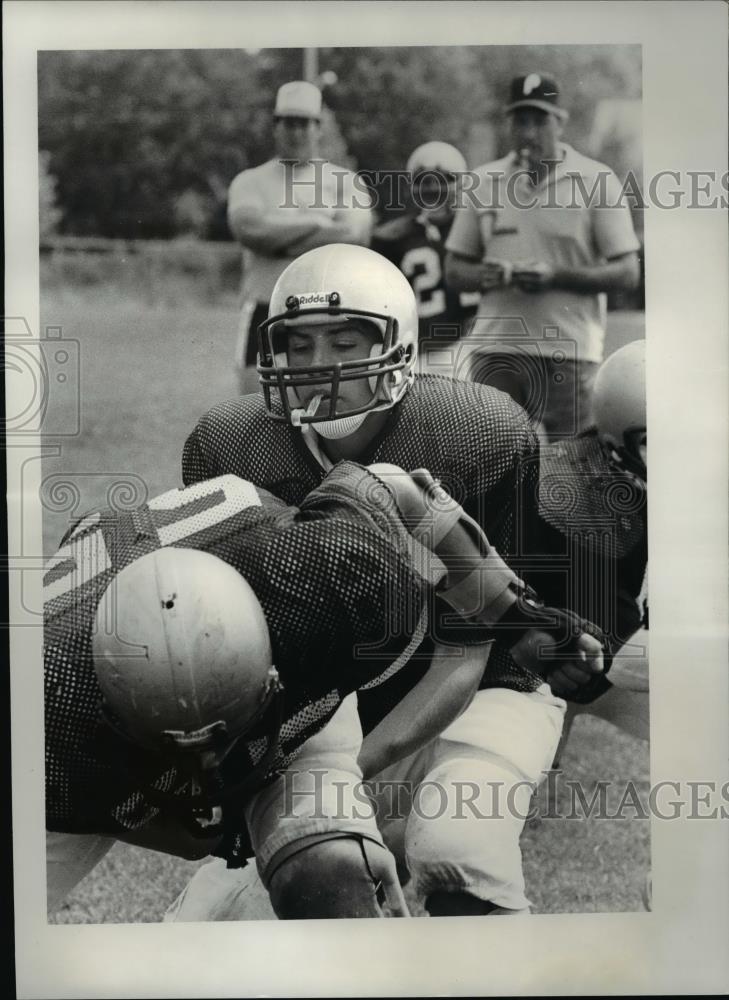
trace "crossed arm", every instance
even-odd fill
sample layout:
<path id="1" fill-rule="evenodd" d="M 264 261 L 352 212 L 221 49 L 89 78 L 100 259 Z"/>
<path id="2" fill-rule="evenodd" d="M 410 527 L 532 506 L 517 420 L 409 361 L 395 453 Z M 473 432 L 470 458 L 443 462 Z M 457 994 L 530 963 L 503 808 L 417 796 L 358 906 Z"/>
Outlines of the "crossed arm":
<path id="1" fill-rule="evenodd" d="M 229 207 L 228 218 L 230 230 L 239 243 L 258 253 L 274 256 L 287 255 L 290 248 L 321 230 L 322 219 L 312 215 L 308 216 L 299 211 L 287 213 L 278 209 L 266 210 L 258 206 L 244 203 Z"/>
<path id="2" fill-rule="evenodd" d="M 353 204 L 353 198 L 348 199 L 331 214 L 323 209 L 300 207 L 293 205 L 265 207 L 260 194 L 245 176 L 232 183 L 228 205 L 228 222 L 230 230 L 238 242 L 255 252 L 271 256 L 295 257 L 313 248 L 334 243 L 351 243 L 368 245 L 371 233 L 371 211 L 369 207 Z"/>

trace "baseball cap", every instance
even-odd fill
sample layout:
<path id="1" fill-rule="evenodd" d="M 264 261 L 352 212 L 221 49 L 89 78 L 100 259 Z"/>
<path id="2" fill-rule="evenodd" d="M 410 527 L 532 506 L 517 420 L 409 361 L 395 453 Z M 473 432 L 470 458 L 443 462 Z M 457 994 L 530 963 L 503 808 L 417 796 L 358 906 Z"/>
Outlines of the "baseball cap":
<path id="1" fill-rule="evenodd" d="M 305 81 L 292 81 L 281 86 L 278 91 L 274 111 L 274 117 L 297 117 L 319 119 L 321 115 L 322 96 L 320 90 L 315 85 Z"/>
<path id="2" fill-rule="evenodd" d="M 535 72 L 513 78 L 511 83 L 510 94 L 510 101 L 505 110 L 510 112 L 519 107 L 535 107 L 554 114 L 563 120 L 568 117 L 568 112 L 563 108 L 559 106 L 559 91 L 557 83 L 551 78 Z"/>

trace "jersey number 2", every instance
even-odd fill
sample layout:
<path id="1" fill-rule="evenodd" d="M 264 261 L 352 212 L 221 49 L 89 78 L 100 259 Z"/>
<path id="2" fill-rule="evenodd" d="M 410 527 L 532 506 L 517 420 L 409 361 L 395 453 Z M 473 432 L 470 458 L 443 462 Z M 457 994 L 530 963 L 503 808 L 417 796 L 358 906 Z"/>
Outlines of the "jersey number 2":
<path id="1" fill-rule="evenodd" d="M 411 284 L 417 300 L 417 310 L 419 318 L 428 318 L 445 312 L 446 306 L 445 292 L 442 286 L 442 271 L 440 257 L 436 250 L 428 246 L 420 246 L 408 250 L 403 257 L 401 264 L 401 270 Z"/>

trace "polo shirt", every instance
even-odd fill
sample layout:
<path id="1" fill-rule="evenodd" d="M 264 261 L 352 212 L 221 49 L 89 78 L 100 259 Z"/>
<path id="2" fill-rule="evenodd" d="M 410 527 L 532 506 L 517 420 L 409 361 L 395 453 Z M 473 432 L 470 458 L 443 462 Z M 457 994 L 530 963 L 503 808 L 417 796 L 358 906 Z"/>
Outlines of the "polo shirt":
<path id="1" fill-rule="evenodd" d="M 370 200 L 367 194 L 354 186 L 354 174 L 326 160 L 302 161 L 287 167 L 277 159 L 272 159 L 261 165 L 239 173 L 231 183 L 228 196 L 228 214 L 242 212 L 259 222 L 262 216 L 275 212 L 282 222 L 298 223 L 312 217 L 338 223 L 345 222 L 349 225 L 351 242 L 368 245 L 372 226 Z M 243 263 L 242 299 L 268 304 L 277 279 L 294 257 L 286 254 L 274 255 L 261 253 L 243 246 Z"/>
<path id="2" fill-rule="evenodd" d="M 464 192 L 446 243 L 446 250 L 466 257 L 509 262 L 544 261 L 558 267 L 586 267 L 640 249 L 628 207 L 621 198 L 621 184 L 608 166 L 584 156 L 567 144 L 560 145 L 561 159 L 547 179 L 534 187 L 521 170 L 516 153 L 476 168 L 477 183 L 472 191 Z M 556 289 L 530 294 L 511 284 L 482 295 L 475 322 L 467 338 L 473 348 L 539 354 L 569 342 L 567 355 L 579 360 L 600 362 L 603 356 L 607 296 Z"/>

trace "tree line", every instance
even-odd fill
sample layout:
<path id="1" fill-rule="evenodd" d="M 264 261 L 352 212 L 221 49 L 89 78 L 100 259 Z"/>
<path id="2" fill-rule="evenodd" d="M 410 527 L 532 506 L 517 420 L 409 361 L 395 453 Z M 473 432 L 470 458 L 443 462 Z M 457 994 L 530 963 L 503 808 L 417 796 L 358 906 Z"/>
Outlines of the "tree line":
<path id="1" fill-rule="evenodd" d="M 184 234 L 210 239 L 229 239 L 225 215 L 227 187 L 237 173 L 272 156 L 271 111 L 278 85 L 303 76 L 302 49 L 191 50 L 61 51 L 39 53 L 38 65 L 41 231 L 116 238 L 168 238 Z M 511 76 L 537 69 L 558 78 L 570 116 L 566 138 L 586 152 L 599 103 L 612 100 L 635 101 L 640 98 L 641 68 L 639 46 L 472 46 L 468 47 L 394 47 L 319 49 L 319 70 L 326 74 L 323 154 L 337 162 L 367 171 L 403 169 L 411 151 L 420 143 L 435 138 L 458 145 L 474 167 L 486 150 L 500 156 L 508 147 L 501 112 Z M 640 169 L 635 139 L 616 130 L 604 139 L 617 172 Z"/>

